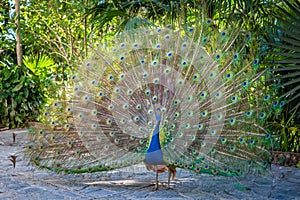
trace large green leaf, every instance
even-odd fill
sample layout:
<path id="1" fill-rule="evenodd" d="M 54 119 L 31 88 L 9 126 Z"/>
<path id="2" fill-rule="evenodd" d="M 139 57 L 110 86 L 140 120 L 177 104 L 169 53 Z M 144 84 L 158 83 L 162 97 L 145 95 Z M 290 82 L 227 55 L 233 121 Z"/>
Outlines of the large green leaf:
<path id="1" fill-rule="evenodd" d="M 288 98 L 287 104 L 288 103 L 295 109 L 299 108 L 300 104 L 300 96 L 299 98 L 300 89 L 299 84 L 300 86 L 300 36 L 300 1 L 290 1 L 284 0 L 286 6 L 285 8 L 279 7 L 280 12 L 273 15 L 279 20 L 277 24 L 272 25 L 275 33 L 271 34 L 274 38 L 273 42 L 269 44 L 275 48 L 271 53 L 273 55 L 272 62 L 274 65 L 274 71 L 276 76 L 281 80 L 281 84 L 283 88 L 283 93 L 282 97 Z"/>
<path id="2" fill-rule="evenodd" d="M 21 78 L 19 84 L 15 86 L 12 90 L 12 92 L 17 92 L 22 88 L 26 77 L 24 76 L 22 77 Z"/>

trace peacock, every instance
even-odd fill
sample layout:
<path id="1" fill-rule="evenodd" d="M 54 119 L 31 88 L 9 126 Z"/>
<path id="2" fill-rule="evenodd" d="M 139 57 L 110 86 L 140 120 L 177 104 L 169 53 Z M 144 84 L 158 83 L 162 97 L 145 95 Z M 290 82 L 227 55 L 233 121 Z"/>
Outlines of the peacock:
<path id="1" fill-rule="evenodd" d="M 248 174 L 260 175 L 267 171 L 271 163 L 272 132 L 268 129 L 267 122 L 268 117 L 279 112 L 284 103 L 276 95 L 279 82 L 272 74 L 271 70 L 261 67 L 260 57 L 255 53 L 258 47 L 254 35 L 243 29 L 240 23 L 217 25 L 213 19 L 203 17 L 199 22 L 191 24 L 169 25 L 162 27 L 152 27 L 142 26 L 119 33 L 98 48 L 91 48 L 91 54 L 71 77 L 72 84 L 66 88 L 67 93 L 60 101 L 54 101 L 43 115 L 44 123 L 30 128 L 30 142 L 26 148 L 26 154 L 36 166 L 60 173 L 87 173 L 112 170 L 145 162 L 146 169 L 156 171 L 156 180 L 155 189 L 158 189 L 158 174 L 168 170 L 168 186 L 176 174 L 176 167 L 206 174 L 243 177 Z"/>

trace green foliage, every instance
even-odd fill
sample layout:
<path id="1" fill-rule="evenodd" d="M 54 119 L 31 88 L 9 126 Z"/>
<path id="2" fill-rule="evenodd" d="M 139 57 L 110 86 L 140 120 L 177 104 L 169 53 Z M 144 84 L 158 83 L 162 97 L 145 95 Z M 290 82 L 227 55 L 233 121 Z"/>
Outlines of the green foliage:
<path id="1" fill-rule="evenodd" d="M 158 1 L 154 0 L 146 1 L 103 1 L 92 7 L 89 11 L 92 15 L 93 24 L 100 30 L 107 33 L 111 31 L 115 32 L 119 32 L 124 29 L 130 29 L 152 24 L 156 23 L 164 24 L 168 23 L 173 22 L 178 19 L 181 12 L 179 11 L 180 1 Z M 186 4 L 190 4 L 187 1 Z"/>
<path id="2" fill-rule="evenodd" d="M 16 42 L 14 32 L 16 29 L 14 22 L 14 13 L 12 16 L 10 13 L 14 5 L 7 2 L 1 5 L 0 10 L 0 23 L 2 24 L 0 27 L 0 85 L 0 123 L 12 128 L 23 126 L 25 122 L 39 120 L 39 114 L 43 111 L 43 107 L 53 99 L 59 98 L 63 92 L 63 88 L 60 84 L 65 82 L 68 78 L 68 73 L 71 68 L 71 63 L 81 56 L 78 55 L 70 56 L 69 52 L 69 41 L 65 39 L 62 34 L 66 29 L 66 23 L 61 23 L 64 30 L 58 26 L 57 30 L 53 30 L 53 21 L 59 25 L 60 18 L 51 16 L 52 9 L 48 9 L 46 3 L 35 7 L 38 11 L 34 9 L 34 5 L 29 3 L 21 5 L 21 29 L 23 50 L 24 58 L 23 56 L 24 66 L 18 67 L 16 64 L 16 57 L 15 48 Z M 78 19 L 78 15 L 71 15 L 75 13 L 69 13 L 69 16 Z M 39 26 L 45 21 L 49 21 L 43 26 Z M 44 13 L 44 15 L 38 16 L 39 12 Z M 65 32 L 65 38 L 69 39 L 68 35 Z M 57 47 L 57 41 L 61 42 Z M 43 11 L 44 8 L 48 12 Z M 27 17 L 31 17 L 29 21 Z M 33 32 L 28 32 L 29 29 Z M 53 10 L 58 12 L 60 10 Z M 67 22 L 69 19 L 65 19 Z M 42 39 L 44 36 L 46 39 Z"/>
<path id="3" fill-rule="evenodd" d="M 266 61 L 273 66 L 274 80 L 279 83 L 277 87 L 280 93 L 278 98 L 284 100 L 285 104 L 281 116 L 273 116 L 273 124 L 277 137 L 275 148 L 281 151 L 300 152 L 300 76 L 300 5 L 299 1 L 287 1 L 285 0 L 283 5 L 277 7 L 277 11 L 273 11 L 272 16 L 276 19 L 276 23 L 268 23 L 269 29 L 267 37 L 269 50 L 269 54 Z"/>
<path id="4" fill-rule="evenodd" d="M 288 98 L 287 104 L 289 104 L 293 109 L 297 109 L 300 105 L 300 27 L 300 2 L 294 1 L 292 4 L 288 1 L 284 1 L 286 4 L 286 8 L 279 8 L 281 12 L 273 14 L 279 22 L 275 24 L 271 24 L 273 31 L 270 38 L 270 45 L 273 47 L 270 53 L 272 56 L 272 60 L 270 61 L 274 66 L 274 71 L 281 83 L 282 94 L 281 98 Z"/>
<path id="5" fill-rule="evenodd" d="M 64 74 L 60 74 L 58 71 L 59 69 L 55 62 L 52 59 L 45 55 L 40 55 L 42 56 L 24 56 L 23 61 L 24 65 L 30 70 L 39 81 L 39 84 L 42 89 L 43 94 L 46 98 L 46 102 L 48 103 L 55 99 L 59 98 L 62 93 L 63 93 L 64 89 L 62 85 L 68 77 L 68 75 L 65 70 Z"/>
<path id="6" fill-rule="evenodd" d="M 25 56 L 23 62 L 24 66 L 20 67 L 14 64 L 9 64 L 1 63 L 0 67 L 0 103 L 1 107 L 0 112 L 1 119 L 0 123 L 12 128 L 23 126 L 25 122 L 34 121 L 38 120 L 41 112 L 43 112 L 43 107 L 52 100 L 58 98 L 62 93 L 64 88 L 61 85 L 62 75 L 57 75 L 55 76 L 57 68 L 53 60 L 43 55 L 39 57 L 35 56 L 29 57 Z"/>
<path id="7" fill-rule="evenodd" d="M 82 61 L 87 54 L 88 45 L 92 45 L 95 43 L 99 43 L 99 30 L 94 28 L 90 21 L 91 21 L 91 17 L 87 12 L 91 5 L 96 4 L 96 1 L 59 1 L 53 0 L 49 1 L 43 0 L 32 0 L 29 4 L 23 7 L 22 19 L 24 23 L 22 32 L 24 36 L 23 41 L 27 44 L 24 48 L 24 51 L 28 52 L 27 55 L 39 55 L 44 54 L 51 58 L 56 64 L 58 68 L 57 71 L 63 74 L 65 70 L 69 71 L 79 66 Z"/>
<path id="8" fill-rule="evenodd" d="M 23 126 L 25 122 L 37 120 L 36 119 L 39 115 L 40 108 L 41 108 L 46 100 L 46 98 L 43 94 L 43 89 L 40 81 L 38 77 L 32 74 L 28 69 L 24 67 L 20 67 L 16 65 L 12 64 L 13 65 L 4 65 L 0 66 L 0 123 L 12 128 Z"/>
<path id="9" fill-rule="evenodd" d="M 9 13 L 10 7 L 8 3 L 4 3 L 1 5 L 0 3 L 0 61 L 2 64 L 5 63 L 7 64 L 12 63 L 16 60 L 15 45 L 15 39 L 13 34 L 12 33 L 12 29 L 13 31 L 14 24 L 12 20 L 9 15 Z"/>
<path id="10" fill-rule="evenodd" d="M 293 113 L 282 113 L 282 115 L 280 115 L 279 122 L 273 122 L 273 127 L 275 127 L 276 138 L 275 143 L 275 149 L 279 151 L 290 152 L 300 152 L 300 126 L 297 122 L 300 120 L 300 116 L 296 116 L 295 114 L 295 110 Z"/>

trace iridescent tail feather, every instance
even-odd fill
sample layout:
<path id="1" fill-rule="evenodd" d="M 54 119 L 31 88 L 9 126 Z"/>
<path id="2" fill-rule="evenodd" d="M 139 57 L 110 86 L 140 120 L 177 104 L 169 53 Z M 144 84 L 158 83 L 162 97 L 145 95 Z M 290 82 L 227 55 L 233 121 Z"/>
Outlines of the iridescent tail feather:
<path id="1" fill-rule="evenodd" d="M 234 25 L 229 29 L 218 31 L 211 19 L 205 19 L 197 26 L 176 31 L 170 27 L 149 29 L 143 28 L 126 31 L 116 36 L 111 43 L 106 44 L 94 52 L 72 77 L 75 86 L 69 90 L 73 94 L 71 100 L 54 102 L 45 116 L 47 122 L 41 127 L 33 127 L 31 133 L 31 143 L 28 147 L 27 154 L 36 165 L 59 172 L 74 173 L 105 171 L 137 164 L 145 161 L 154 132 L 158 108 L 161 115 L 159 126 L 159 145 L 166 166 L 184 168 L 201 173 L 229 176 L 239 176 L 250 173 L 259 174 L 266 170 L 270 163 L 271 134 L 265 125 L 267 118 L 278 110 L 279 104 L 276 95 L 276 88 L 272 86 L 270 70 L 261 69 L 259 58 L 251 50 L 251 44 L 255 42 L 250 33 L 243 31 L 239 25 Z"/>

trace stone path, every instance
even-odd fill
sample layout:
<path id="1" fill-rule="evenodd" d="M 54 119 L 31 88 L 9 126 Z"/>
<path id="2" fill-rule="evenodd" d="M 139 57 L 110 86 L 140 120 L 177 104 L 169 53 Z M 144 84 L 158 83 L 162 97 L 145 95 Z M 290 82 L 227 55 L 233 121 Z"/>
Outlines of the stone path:
<path id="1" fill-rule="evenodd" d="M 28 139 L 26 130 L 9 130 L 0 132 L 0 199 L 18 199 L 22 200 L 37 199 L 206 199 L 210 200 L 225 199 L 300 199 L 300 169 L 284 167 L 273 166 L 270 174 L 265 177 L 250 177 L 239 182 L 237 179 L 218 176 L 204 175 L 197 175 L 192 172 L 184 170 L 178 170 L 177 178 L 172 183 L 170 190 L 166 190 L 167 173 L 160 175 L 159 179 L 161 182 L 159 191 L 153 191 L 154 173 L 146 171 L 144 166 L 140 165 L 109 172 L 88 174 L 73 174 L 69 175 L 55 174 L 51 172 L 34 168 L 22 155 L 22 148 Z M 16 169 L 13 168 L 12 163 L 9 159 L 9 155 L 17 155 Z M 13 131 L 16 135 L 16 141 L 14 144 L 12 135 Z"/>

